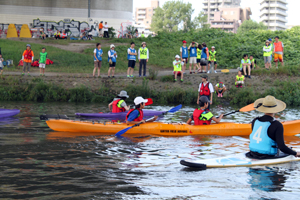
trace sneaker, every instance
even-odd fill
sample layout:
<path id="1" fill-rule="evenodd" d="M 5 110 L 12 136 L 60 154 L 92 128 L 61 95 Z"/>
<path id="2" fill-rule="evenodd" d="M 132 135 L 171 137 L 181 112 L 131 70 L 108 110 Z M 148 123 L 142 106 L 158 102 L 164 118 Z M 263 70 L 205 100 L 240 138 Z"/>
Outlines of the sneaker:
<path id="1" fill-rule="evenodd" d="M 236 85 L 237 88 L 240 86 Z"/>
<path id="2" fill-rule="evenodd" d="M 218 93 L 218 97 L 222 96 L 220 95 L 222 94 Z"/>
<path id="3" fill-rule="evenodd" d="M 108 78 L 111 78 L 109 75 Z"/>
<path id="4" fill-rule="evenodd" d="M 241 84 L 240 88 L 244 87 L 242 86 Z"/>
<path id="5" fill-rule="evenodd" d="M 129 77 L 133 78 L 135 76 L 132 75 Z"/>
<path id="6" fill-rule="evenodd" d="M 220 97 L 223 97 L 223 94 L 221 92 Z"/>
<path id="7" fill-rule="evenodd" d="M 209 74 L 211 72 L 209 71 L 206 73 Z"/>
<path id="8" fill-rule="evenodd" d="M 186 74 L 186 72 L 183 72 L 183 74 Z"/>
<path id="9" fill-rule="evenodd" d="M 31 76 L 29 72 L 28 75 L 29 76 Z"/>
<path id="10" fill-rule="evenodd" d="M 42 74 L 39 75 L 42 76 Z"/>
<path id="11" fill-rule="evenodd" d="M 23 76 L 24 76 L 24 73 L 20 74 Z"/>
<path id="12" fill-rule="evenodd" d="M 192 74 L 192 72 L 189 73 Z"/>
<path id="13" fill-rule="evenodd" d="M 145 77 L 146 77 L 146 75 L 142 76 Z"/>
<path id="14" fill-rule="evenodd" d="M 245 75 L 245 78 L 249 77 L 247 76 L 249 75 Z"/>
<path id="15" fill-rule="evenodd" d="M 174 82 L 178 81 L 176 80 L 178 79 L 174 79 Z"/>
<path id="16" fill-rule="evenodd" d="M 42 75 L 45 76 L 45 74 Z"/>
<path id="17" fill-rule="evenodd" d="M 214 72 L 217 73 L 216 69 Z"/>
<path id="18" fill-rule="evenodd" d="M 138 76 L 141 77 L 141 75 Z"/>
<path id="19" fill-rule="evenodd" d="M 247 77 L 251 79 L 251 76 L 250 75 Z"/>
<path id="20" fill-rule="evenodd" d="M 131 76 L 127 75 L 128 78 L 131 78 L 129 77 Z"/>
<path id="21" fill-rule="evenodd" d="M 113 75 L 112 78 L 115 78 Z"/>
<path id="22" fill-rule="evenodd" d="M 183 82 L 183 79 L 181 79 L 181 82 Z"/>

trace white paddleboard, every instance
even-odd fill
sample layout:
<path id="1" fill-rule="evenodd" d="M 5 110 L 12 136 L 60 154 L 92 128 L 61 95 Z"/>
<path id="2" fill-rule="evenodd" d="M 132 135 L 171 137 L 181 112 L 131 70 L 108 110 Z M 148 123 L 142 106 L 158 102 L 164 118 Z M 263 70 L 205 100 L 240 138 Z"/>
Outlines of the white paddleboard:
<path id="1" fill-rule="evenodd" d="M 300 157 L 296 157 L 292 155 L 287 155 L 289 156 L 284 157 L 269 159 L 252 159 L 245 156 L 245 153 L 239 153 L 241 154 L 237 154 L 229 156 L 216 158 L 209 159 L 195 160 L 181 160 L 180 163 L 181 164 L 188 167 L 205 169 L 208 168 L 215 168 L 236 167 L 248 167 L 262 165 L 270 165 L 284 163 L 296 161 L 300 161 Z M 294 149 L 292 149 L 296 151 L 298 150 Z"/>

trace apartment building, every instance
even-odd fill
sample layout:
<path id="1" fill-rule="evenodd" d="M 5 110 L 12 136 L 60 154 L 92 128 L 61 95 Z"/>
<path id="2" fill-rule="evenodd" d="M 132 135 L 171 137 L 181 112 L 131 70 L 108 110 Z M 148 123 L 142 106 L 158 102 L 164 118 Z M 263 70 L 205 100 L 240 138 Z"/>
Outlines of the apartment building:
<path id="1" fill-rule="evenodd" d="M 286 16 L 287 18 L 287 1 L 285 0 L 262 0 L 260 4 L 260 21 L 264 23 L 268 28 L 270 30 L 274 30 L 272 31 L 279 30 L 284 30 L 288 28 L 287 24 L 286 26 L 287 21 Z"/>
<path id="2" fill-rule="evenodd" d="M 203 9 L 204 13 L 208 16 L 207 21 L 207 23 L 210 23 L 213 19 L 214 21 L 214 16 L 215 12 L 219 12 L 221 7 L 239 7 L 241 2 L 241 0 L 203 0 Z"/>
<path id="3" fill-rule="evenodd" d="M 157 0 L 152 0 L 151 3 L 151 7 L 148 7 L 136 8 L 135 15 L 135 24 L 140 25 L 138 26 L 143 26 L 144 24 L 145 30 L 146 31 L 150 31 L 151 26 L 150 26 L 152 21 L 152 17 L 154 13 L 156 8 L 159 7 L 159 1 Z"/>

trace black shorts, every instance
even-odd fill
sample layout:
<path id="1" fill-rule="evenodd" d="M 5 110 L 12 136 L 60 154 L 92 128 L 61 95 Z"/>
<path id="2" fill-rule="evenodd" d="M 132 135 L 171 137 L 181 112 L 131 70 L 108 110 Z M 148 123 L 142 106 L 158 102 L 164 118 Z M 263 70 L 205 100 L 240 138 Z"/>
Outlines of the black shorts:
<path id="1" fill-rule="evenodd" d="M 181 58 L 186 60 L 183 62 L 188 63 L 188 58 L 186 57 Z"/>
<path id="2" fill-rule="evenodd" d="M 128 60 L 128 67 L 134 68 L 136 63 L 136 61 L 134 60 Z"/>
<path id="3" fill-rule="evenodd" d="M 207 66 L 207 64 L 208 64 L 206 59 L 202 58 L 200 62 L 200 65 L 203 66 Z"/>
<path id="4" fill-rule="evenodd" d="M 197 59 L 197 63 L 200 63 L 201 59 Z"/>
<path id="5" fill-rule="evenodd" d="M 211 61 L 207 62 L 210 64 L 213 62 Z M 214 64 L 217 64 L 217 61 L 214 61 Z"/>
<path id="6" fill-rule="evenodd" d="M 115 67 L 116 66 L 116 62 L 111 63 L 113 64 L 109 64 L 109 67 Z"/>

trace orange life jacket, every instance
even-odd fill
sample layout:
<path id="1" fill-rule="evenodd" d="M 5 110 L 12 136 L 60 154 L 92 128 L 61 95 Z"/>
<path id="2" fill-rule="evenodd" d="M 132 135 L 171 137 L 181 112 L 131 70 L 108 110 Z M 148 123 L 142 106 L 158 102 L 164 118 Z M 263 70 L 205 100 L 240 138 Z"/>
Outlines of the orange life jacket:
<path id="1" fill-rule="evenodd" d="M 125 111 L 127 110 L 125 108 L 121 107 L 122 108 L 118 107 L 119 100 L 120 101 L 122 100 L 120 99 L 113 101 L 112 108 L 112 113 L 126 112 Z"/>
<path id="2" fill-rule="evenodd" d="M 275 53 L 276 52 L 283 52 L 282 42 L 280 41 L 276 42 L 278 43 L 274 42 Z"/>
<path id="3" fill-rule="evenodd" d="M 126 122 L 131 112 L 135 111 L 133 110 L 138 110 L 140 114 L 139 115 L 137 118 L 132 121 L 142 121 L 143 119 L 143 111 L 140 109 L 132 109 L 127 113 L 126 118 Z"/>
<path id="4" fill-rule="evenodd" d="M 201 85 L 200 92 L 199 91 L 200 96 L 204 96 L 202 95 L 209 96 L 211 94 L 209 88 L 209 82 L 206 82 L 208 83 L 204 86 L 203 82 Z"/>
<path id="5" fill-rule="evenodd" d="M 205 112 L 210 112 L 209 110 L 195 109 L 193 113 L 194 126 L 195 125 L 210 125 L 211 123 L 211 119 L 201 120 L 200 119 L 200 118 L 204 111 Z"/>
<path id="6" fill-rule="evenodd" d="M 32 50 L 25 50 L 24 55 L 24 60 L 30 60 L 31 63 L 32 57 L 33 55 Z"/>

